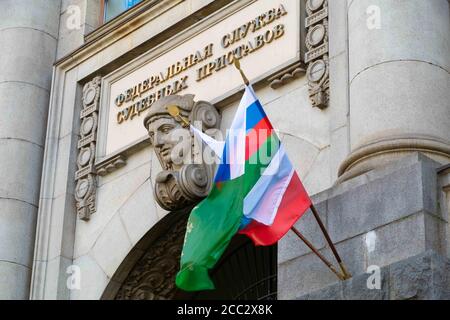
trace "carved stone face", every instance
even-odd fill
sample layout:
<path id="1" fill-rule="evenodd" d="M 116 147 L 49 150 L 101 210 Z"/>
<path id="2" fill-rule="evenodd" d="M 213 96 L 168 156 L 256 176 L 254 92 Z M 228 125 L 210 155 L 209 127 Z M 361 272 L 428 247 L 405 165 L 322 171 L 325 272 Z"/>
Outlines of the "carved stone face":
<path id="1" fill-rule="evenodd" d="M 221 118 L 216 108 L 211 104 L 204 101 L 194 102 L 193 95 L 178 96 L 174 95 L 165 97 L 154 104 L 144 120 L 144 125 L 147 129 L 150 139 L 163 170 L 156 175 L 154 190 L 156 200 L 161 207 L 170 211 L 184 208 L 198 202 L 202 198 L 207 195 L 212 184 L 213 172 L 213 165 L 207 164 L 203 161 L 199 163 L 191 163 L 195 152 L 192 147 L 193 143 L 189 129 L 181 125 L 181 119 L 174 119 L 168 112 L 167 107 L 175 105 L 179 108 L 180 114 L 184 119 L 188 119 L 193 123 L 197 121 L 201 122 L 203 130 L 219 128 Z"/>
<path id="2" fill-rule="evenodd" d="M 155 149 L 155 151 L 159 158 L 162 166 L 165 170 L 173 169 L 181 163 L 185 155 L 182 148 L 177 148 L 178 152 L 174 152 L 174 147 L 180 143 L 181 130 L 186 131 L 185 136 L 187 131 L 169 115 L 170 118 L 166 117 L 162 117 L 150 123 L 148 130 L 151 142 Z"/>

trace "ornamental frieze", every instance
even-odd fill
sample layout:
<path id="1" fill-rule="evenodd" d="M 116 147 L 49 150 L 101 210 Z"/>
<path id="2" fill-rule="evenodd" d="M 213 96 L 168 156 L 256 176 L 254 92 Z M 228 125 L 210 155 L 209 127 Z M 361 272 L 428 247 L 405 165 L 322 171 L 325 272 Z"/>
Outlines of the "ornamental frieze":
<path id="1" fill-rule="evenodd" d="M 308 66 L 306 74 L 308 79 L 309 87 L 309 94 L 313 107 L 317 107 L 321 109 L 327 108 L 329 103 L 329 47 L 328 24 L 328 0 L 306 0 L 306 6 L 307 16 L 305 24 L 307 29 L 306 42 L 307 51 L 305 55 L 305 62 Z"/>
<path id="2" fill-rule="evenodd" d="M 101 79 L 100 77 L 97 77 L 84 85 L 82 95 L 82 109 L 80 115 L 81 122 L 80 129 L 80 136 L 78 144 L 77 170 L 75 174 L 75 180 L 76 184 L 75 191 L 76 206 L 78 216 L 83 220 L 88 221 L 90 217 L 96 210 L 96 180 L 95 159 L 97 134 Z"/>

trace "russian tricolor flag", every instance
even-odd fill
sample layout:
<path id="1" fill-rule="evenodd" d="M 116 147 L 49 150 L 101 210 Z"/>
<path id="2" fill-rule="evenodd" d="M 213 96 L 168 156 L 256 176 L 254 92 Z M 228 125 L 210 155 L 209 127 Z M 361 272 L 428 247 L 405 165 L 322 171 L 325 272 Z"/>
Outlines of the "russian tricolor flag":
<path id="1" fill-rule="evenodd" d="M 187 291 L 214 289 L 214 285 L 209 275 L 209 271 L 217 262 L 236 233 L 244 234 L 251 238 L 256 245 L 272 245 L 282 238 L 311 205 L 311 201 L 303 186 L 274 130 L 252 88 L 247 86 L 227 136 L 225 143 L 217 141 L 191 126 L 193 132 L 205 142 L 219 157 L 220 161 L 213 186 L 208 196 L 193 209 L 189 218 L 181 257 L 180 268 L 176 278 L 177 287 Z"/>
<path id="2" fill-rule="evenodd" d="M 251 86 L 246 86 L 245 91 L 230 129 L 223 149 L 221 161 L 216 174 L 215 183 L 218 184 L 244 176 L 244 180 L 247 187 L 244 191 L 243 198 L 242 218 L 239 233 L 244 234 L 251 238 L 256 245 L 268 246 L 275 243 L 282 238 L 311 205 L 311 201 L 288 157 L 285 150 L 255 94 Z M 200 133 L 202 139 L 217 151 L 217 144 L 213 145 L 210 138 Z"/>

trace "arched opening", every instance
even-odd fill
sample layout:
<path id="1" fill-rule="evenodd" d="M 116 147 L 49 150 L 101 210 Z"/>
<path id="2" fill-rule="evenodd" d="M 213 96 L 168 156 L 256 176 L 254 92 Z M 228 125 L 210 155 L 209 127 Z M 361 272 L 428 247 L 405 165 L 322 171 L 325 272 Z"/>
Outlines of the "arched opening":
<path id="1" fill-rule="evenodd" d="M 170 213 L 153 227 L 130 252 L 116 272 L 101 299 L 138 300 L 181 299 L 206 300 L 212 299 L 245 300 L 267 300 L 276 299 L 277 287 L 277 246 L 263 247 L 255 247 L 248 238 L 238 235 L 234 237 L 228 248 L 213 270 L 211 270 L 211 276 L 216 286 L 215 290 L 190 293 L 178 289 L 175 285 L 175 276 L 179 269 L 179 263 L 186 226 L 187 219 L 191 208 Z"/>
<path id="2" fill-rule="evenodd" d="M 276 275 L 277 267 L 277 246 L 263 247 L 255 247 L 251 240 L 245 236 L 237 235 L 233 239 L 228 248 L 213 270 L 211 270 L 211 276 L 216 286 L 216 290 L 199 292 L 190 295 L 185 293 L 179 292 L 175 298 L 184 299 L 190 299 L 207 300 L 211 299 L 218 300 L 224 299 L 231 300 L 275 300 L 277 297 L 277 279 Z"/>

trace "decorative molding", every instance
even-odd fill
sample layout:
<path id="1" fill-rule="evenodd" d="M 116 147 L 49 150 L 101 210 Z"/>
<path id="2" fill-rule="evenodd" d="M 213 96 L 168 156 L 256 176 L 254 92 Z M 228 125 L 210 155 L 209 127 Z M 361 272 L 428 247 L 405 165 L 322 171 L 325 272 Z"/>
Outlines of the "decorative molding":
<path id="1" fill-rule="evenodd" d="M 59 66 L 67 70 L 85 60 L 95 55 L 116 43 L 121 39 L 136 31 L 179 5 L 185 4 L 187 0 L 149 0 L 141 2 L 107 23 L 104 24 L 86 35 L 84 44 L 72 52 L 64 56 L 55 62 L 54 66 Z M 154 37 L 158 37 L 157 43 L 161 43 L 170 38 L 181 30 L 185 30 L 190 26 L 224 7 L 242 2 L 257 1 L 255 0 L 241 0 L 237 1 L 227 0 L 215 0 L 213 4 L 198 7 L 202 14 L 196 13 L 190 13 L 178 21 L 174 21 L 162 34 L 155 34 L 148 38 L 149 41 Z M 152 48 L 154 44 L 145 49 L 131 50 L 136 48 L 126 48 L 127 54 L 136 51 L 133 57 L 138 57 L 144 52 Z M 180 12 L 188 12 L 187 8 L 183 8 Z"/>
<path id="2" fill-rule="evenodd" d="M 304 75 L 306 71 L 305 66 L 303 62 L 298 62 L 286 68 L 272 76 L 268 78 L 268 82 L 270 83 L 270 87 L 273 89 L 277 89 L 286 84 Z"/>
<path id="3" fill-rule="evenodd" d="M 390 154 L 394 157 L 407 153 L 416 152 L 422 152 L 426 154 L 432 154 L 441 157 L 450 159 L 450 143 L 435 137 L 427 136 L 395 136 L 388 139 L 383 139 L 370 142 L 356 149 L 343 161 L 338 170 L 339 182 L 344 181 L 364 172 L 372 170 L 374 167 L 375 163 L 381 163 L 380 160 L 376 161 L 367 161 L 373 158 Z"/>
<path id="4" fill-rule="evenodd" d="M 306 5 L 307 17 L 305 23 L 307 29 L 306 42 L 307 51 L 305 55 L 305 62 L 309 66 L 306 71 L 310 89 L 309 94 L 313 107 L 317 107 L 321 109 L 327 108 L 329 103 L 329 42 L 328 19 L 328 0 L 307 0 Z"/>
<path id="5" fill-rule="evenodd" d="M 131 20 L 138 19 L 142 19 L 141 15 L 142 16 L 154 9 L 155 6 L 164 2 L 163 0 L 147 0 L 139 3 L 128 9 L 109 21 L 103 23 L 97 28 L 85 35 L 85 42 L 94 41 L 109 35 L 118 29 Z M 178 0 L 172 1 L 175 5 L 182 1 Z M 168 7 L 172 9 L 172 6 Z"/>
<path id="6" fill-rule="evenodd" d="M 96 170 L 94 165 L 95 161 L 96 147 L 96 139 L 98 123 L 98 116 L 100 97 L 101 77 L 96 77 L 85 85 L 83 89 L 82 104 L 82 109 L 80 113 L 81 124 L 80 129 L 80 137 L 78 143 L 77 170 L 75 174 L 75 194 L 77 213 L 80 218 L 85 221 L 89 220 L 91 215 L 96 211 Z"/>
<path id="7" fill-rule="evenodd" d="M 120 154 L 116 156 L 103 162 L 96 164 L 95 168 L 98 176 L 105 176 L 125 166 L 126 164 L 126 158 L 124 155 Z"/>

